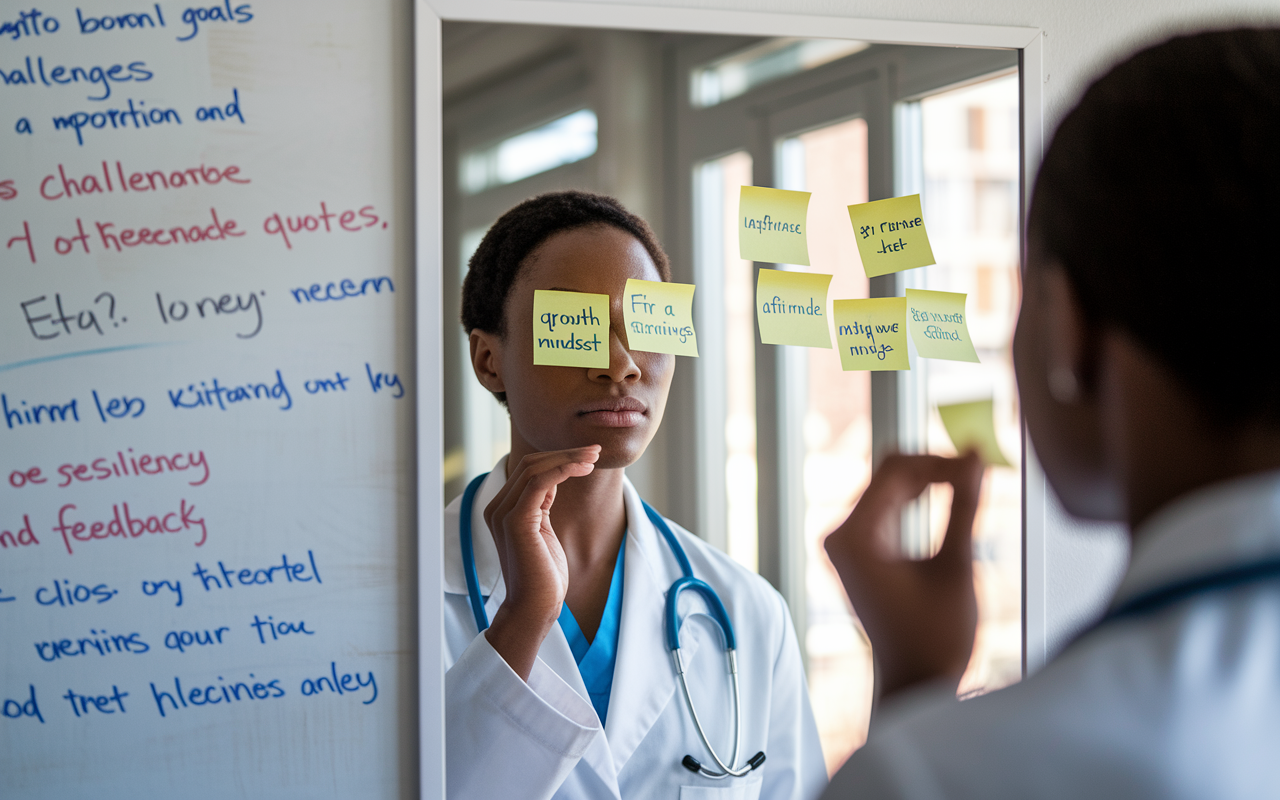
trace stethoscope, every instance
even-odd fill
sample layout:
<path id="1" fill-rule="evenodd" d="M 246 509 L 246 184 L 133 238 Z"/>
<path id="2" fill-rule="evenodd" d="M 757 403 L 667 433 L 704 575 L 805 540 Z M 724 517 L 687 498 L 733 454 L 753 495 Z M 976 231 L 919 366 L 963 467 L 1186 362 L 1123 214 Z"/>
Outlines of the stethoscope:
<path id="1" fill-rule="evenodd" d="M 688 709 L 702 742 L 721 771 L 710 770 L 691 755 L 685 755 L 680 763 L 688 770 L 715 779 L 741 777 L 758 768 L 767 759 L 763 751 L 758 752 L 741 767 L 736 767 L 740 748 L 742 715 L 734 630 L 723 603 L 710 585 L 696 578 L 683 548 L 661 515 L 642 500 L 642 504 L 649 519 L 661 533 L 681 569 L 683 577 L 676 580 L 667 593 L 665 607 L 665 636 Z M 705 732 L 690 695 L 679 639 L 681 621 L 678 612 L 678 597 L 686 589 L 694 591 L 706 600 L 712 618 L 719 627 L 724 641 L 734 698 L 734 741 L 733 752 L 728 764 L 720 758 Z M 472 516 L 475 495 L 488 473 L 474 478 L 465 489 L 460 506 L 459 533 L 464 571 L 468 588 L 469 601 L 479 632 L 490 626 L 480 590 L 472 540 Z"/>

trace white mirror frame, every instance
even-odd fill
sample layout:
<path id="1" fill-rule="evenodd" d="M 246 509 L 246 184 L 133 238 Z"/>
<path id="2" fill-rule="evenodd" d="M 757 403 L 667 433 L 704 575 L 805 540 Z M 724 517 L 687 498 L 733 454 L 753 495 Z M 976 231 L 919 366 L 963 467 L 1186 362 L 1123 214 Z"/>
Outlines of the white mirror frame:
<path id="1" fill-rule="evenodd" d="M 432 800 L 445 797 L 444 671 L 442 659 L 423 644 L 443 641 L 442 587 L 443 461 L 443 347 L 441 321 L 433 314 L 442 304 L 443 258 L 441 20 L 735 35 L 854 39 L 879 43 L 1014 49 L 1020 52 L 1022 142 L 1021 211 L 1024 221 L 1031 187 L 1044 150 L 1042 32 L 1039 28 L 869 19 L 760 12 L 743 9 L 703 9 L 546 0 L 415 0 L 415 52 L 416 378 L 417 398 L 419 726 L 421 798 Z M 1043 666 L 1047 651 L 1045 615 L 1045 517 L 1047 485 L 1023 430 L 1023 666 L 1025 675 Z"/>

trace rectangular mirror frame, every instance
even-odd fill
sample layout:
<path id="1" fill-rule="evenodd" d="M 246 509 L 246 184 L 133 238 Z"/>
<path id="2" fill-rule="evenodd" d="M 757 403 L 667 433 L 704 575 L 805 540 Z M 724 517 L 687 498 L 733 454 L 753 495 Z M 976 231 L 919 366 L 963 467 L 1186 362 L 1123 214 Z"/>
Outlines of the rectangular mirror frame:
<path id="1" fill-rule="evenodd" d="M 443 197 L 441 21 L 446 20 L 731 35 L 853 39 L 880 43 L 1009 49 L 1019 51 L 1022 145 L 1020 215 L 1025 222 L 1030 190 L 1044 149 L 1042 32 L 1039 28 L 869 19 L 760 12 L 743 9 L 699 9 L 543 0 L 415 0 L 415 105 L 414 109 L 416 264 L 417 513 L 418 517 L 417 584 L 418 607 L 420 796 L 425 799 L 445 797 L 444 669 L 442 659 L 427 652 L 422 644 L 443 640 L 442 562 L 443 486 L 443 328 L 434 314 L 443 302 Z M 1023 493 L 1023 675 L 1042 667 L 1046 656 L 1045 593 L 1045 519 L 1047 484 L 1026 436 L 1024 424 L 1022 471 Z M 1025 255 L 1025 223 L 1021 244 Z"/>

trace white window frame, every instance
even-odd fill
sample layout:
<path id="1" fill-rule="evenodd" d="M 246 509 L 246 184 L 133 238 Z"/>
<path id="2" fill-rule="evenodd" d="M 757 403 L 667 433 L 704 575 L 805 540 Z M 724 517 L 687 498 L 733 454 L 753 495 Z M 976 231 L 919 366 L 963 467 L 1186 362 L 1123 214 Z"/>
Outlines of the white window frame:
<path id="1" fill-rule="evenodd" d="M 443 340 L 436 313 L 442 306 L 445 263 L 443 248 L 443 191 L 441 27 L 442 20 L 730 35 L 852 39 L 881 43 L 1015 49 L 1019 52 L 1023 152 L 1020 214 L 1025 219 L 1031 184 L 1042 157 L 1044 144 L 1044 98 L 1043 33 L 1039 28 L 888 20 L 760 12 L 744 9 L 702 9 L 543 0 L 415 0 L 415 67 L 414 98 L 415 144 L 417 465 L 418 537 L 419 748 L 420 792 L 423 798 L 445 797 L 444 671 L 438 648 L 443 638 L 442 540 L 443 516 Z M 1023 671 L 1032 672 L 1044 663 L 1048 647 L 1045 608 L 1045 521 L 1047 485 L 1024 432 L 1023 441 Z"/>

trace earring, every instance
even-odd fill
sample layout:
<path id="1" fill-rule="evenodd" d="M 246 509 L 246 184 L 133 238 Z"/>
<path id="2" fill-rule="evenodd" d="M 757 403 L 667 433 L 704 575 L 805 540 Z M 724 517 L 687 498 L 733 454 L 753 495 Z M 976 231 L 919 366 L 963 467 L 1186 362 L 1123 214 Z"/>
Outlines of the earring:
<path id="1" fill-rule="evenodd" d="M 1061 404 L 1073 404 L 1079 397 L 1079 383 L 1074 371 L 1065 367 L 1057 367 L 1050 371 L 1048 378 L 1048 385 L 1051 396 Z"/>

